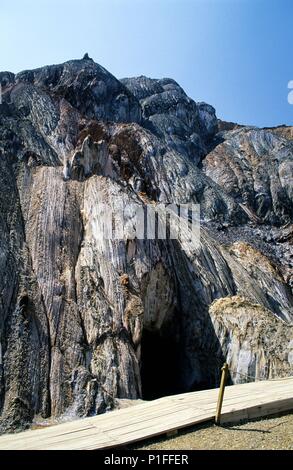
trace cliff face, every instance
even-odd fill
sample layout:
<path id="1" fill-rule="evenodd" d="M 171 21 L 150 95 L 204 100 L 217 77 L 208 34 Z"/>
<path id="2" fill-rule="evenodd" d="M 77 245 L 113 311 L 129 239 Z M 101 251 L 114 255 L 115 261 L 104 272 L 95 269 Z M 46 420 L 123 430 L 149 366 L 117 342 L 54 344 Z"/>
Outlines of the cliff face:
<path id="1" fill-rule="evenodd" d="M 1 431 L 25 427 L 36 416 L 83 416 L 113 408 L 114 398 L 148 398 L 218 384 L 219 366 L 233 346 L 233 368 L 242 364 L 243 348 L 254 354 L 254 366 L 249 366 L 249 375 L 265 378 L 292 373 L 292 224 L 292 141 L 270 130 L 242 127 L 219 133 L 214 109 L 209 105 L 192 101 L 173 79 L 154 80 L 143 77 L 119 80 L 89 58 L 12 75 L 6 71 L 0 74 L 3 95 L 0 110 L 0 389 Z M 124 204 L 126 233 L 131 234 L 134 208 L 155 207 L 160 203 L 191 203 L 201 204 L 201 238 L 187 243 L 188 221 L 184 222 L 178 239 L 138 239 L 130 235 L 118 240 L 102 237 L 101 204 L 105 203 L 114 210 Z M 241 295 L 252 308 L 230 306 L 235 315 L 232 322 L 226 306 L 216 310 L 212 302 Z M 274 350 L 258 345 L 267 334 L 271 335 L 282 357 L 277 366 L 264 367 L 275 356 Z M 259 317 L 262 323 L 253 331 L 247 328 L 243 338 L 238 341 L 243 323 L 258 322 Z"/>
<path id="2" fill-rule="evenodd" d="M 215 300 L 210 308 L 210 313 L 214 330 L 221 346 L 219 353 L 225 355 L 230 366 L 230 373 L 233 383 L 243 383 L 247 381 L 260 380 L 277 377 L 286 377 L 293 374 L 293 325 L 289 326 L 276 317 L 272 316 L 270 311 L 260 305 L 251 302 L 242 297 L 236 296 Z"/>

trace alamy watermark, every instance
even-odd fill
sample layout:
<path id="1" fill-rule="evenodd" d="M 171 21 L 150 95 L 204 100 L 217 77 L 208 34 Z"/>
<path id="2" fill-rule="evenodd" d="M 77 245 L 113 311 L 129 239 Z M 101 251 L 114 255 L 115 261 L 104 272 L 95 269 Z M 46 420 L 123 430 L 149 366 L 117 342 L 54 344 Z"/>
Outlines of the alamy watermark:
<path id="1" fill-rule="evenodd" d="M 191 244 L 195 247 L 199 245 L 200 241 L 200 204 L 150 204 L 140 205 L 136 203 L 127 204 L 122 201 L 117 201 L 114 208 L 108 204 L 100 203 L 94 206 L 90 211 L 88 222 L 95 237 L 100 240 L 104 239 L 111 240 L 132 240 L 136 239 L 141 240 L 180 240 L 180 243 Z"/>
<path id="2" fill-rule="evenodd" d="M 288 103 L 292 105 L 293 105 L 293 80 L 292 80 L 288 82 L 288 89 L 292 90 L 288 93 Z"/>

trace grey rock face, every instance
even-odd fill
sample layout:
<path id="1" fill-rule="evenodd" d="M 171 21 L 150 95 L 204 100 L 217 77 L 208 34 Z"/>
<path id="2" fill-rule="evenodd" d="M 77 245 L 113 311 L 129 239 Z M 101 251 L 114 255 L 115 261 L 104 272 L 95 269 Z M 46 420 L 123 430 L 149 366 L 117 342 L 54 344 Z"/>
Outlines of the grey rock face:
<path id="1" fill-rule="evenodd" d="M 92 60 L 88 58 L 84 58 L 81 60 L 73 60 L 60 65 L 56 65 L 44 67 L 35 70 L 22 72 L 16 75 L 15 79 L 17 83 L 29 83 L 38 88 L 48 88 L 51 94 L 56 97 L 61 96 L 88 118 L 103 119 L 114 121 L 133 122 L 140 122 L 141 116 L 141 110 L 138 102 L 118 80 L 101 66 L 97 64 Z"/>
<path id="2" fill-rule="evenodd" d="M 264 380 L 276 377 L 285 377 L 293 374 L 293 326 L 289 327 L 277 318 L 271 316 L 271 313 L 260 305 L 252 303 L 241 297 L 236 296 L 216 300 L 210 307 L 212 322 L 221 346 L 220 353 L 224 353 L 230 365 L 230 375 L 234 383 L 243 383 L 256 380 Z"/>
<path id="3" fill-rule="evenodd" d="M 203 103 L 197 103 L 197 106 L 199 114 L 199 119 L 201 134 L 204 136 L 205 140 L 209 140 L 213 138 L 218 131 L 218 121 L 216 117 L 215 110 L 212 106 L 206 103 L 202 102 Z"/>
<path id="4" fill-rule="evenodd" d="M 217 131 L 217 121 L 214 108 L 206 103 L 196 103 L 186 95 L 184 91 L 174 80 L 166 78 L 158 80 L 143 77 L 121 79 L 121 81 L 137 98 L 140 102 L 145 119 L 151 124 L 151 128 L 163 139 L 169 147 L 187 156 L 197 163 L 205 155 L 207 142 L 214 136 Z"/>
<path id="5" fill-rule="evenodd" d="M 242 366 L 243 351 L 250 350 L 249 374 L 254 363 L 257 379 L 282 344 L 281 360 L 270 368 L 269 377 L 292 373 L 289 359 L 292 336 L 292 186 L 288 177 L 292 162 L 291 141 L 268 130 L 245 128 L 218 134 L 214 108 L 204 103 L 194 103 L 172 79 L 153 80 L 142 77 L 119 81 L 89 58 L 12 75 L 6 72 L 0 75 L 4 100 L 0 108 L 0 423 L 2 432 L 27 427 L 35 417 L 85 416 L 112 409 L 118 399 L 153 398 L 164 394 L 218 385 L 220 361 L 233 356 L 233 367 Z M 178 240 L 140 240 L 131 236 L 135 208 L 158 207 L 163 203 L 191 203 L 201 204 L 201 240 L 188 240 L 188 220 L 183 221 Z M 245 318 L 242 307 L 232 323 L 225 309 L 216 315 L 211 304 L 218 299 L 237 296 L 245 297 L 247 305 L 258 305 L 262 313 L 261 326 L 238 341 L 243 325 L 253 321 L 249 312 Z M 121 240 L 102 238 L 102 203 L 116 210 L 126 206 L 125 225 L 126 237 Z M 276 337 L 273 350 L 256 344 L 272 331 Z M 266 321 L 277 328 L 267 331 Z"/>
<path id="6" fill-rule="evenodd" d="M 8 85 L 13 84 L 15 80 L 15 76 L 13 73 L 9 72 L 0 72 L 0 83 L 2 87 L 4 87 Z"/>
<path id="7" fill-rule="evenodd" d="M 207 157 L 203 163 L 205 173 L 221 186 L 238 202 L 245 205 L 247 210 L 264 223 L 268 222 L 274 225 L 283 225 L 292 221 L 293 183 L 293 145 L 291 141 L 264 130 L 249 128 L 244 128 L 222 133 L 223 143 L 217 146 Z"/>

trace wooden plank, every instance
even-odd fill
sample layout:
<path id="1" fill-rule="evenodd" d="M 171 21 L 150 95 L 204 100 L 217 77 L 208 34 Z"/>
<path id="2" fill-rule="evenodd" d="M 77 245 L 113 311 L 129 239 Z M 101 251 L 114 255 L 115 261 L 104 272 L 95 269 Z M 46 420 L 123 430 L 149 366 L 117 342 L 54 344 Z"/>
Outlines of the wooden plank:
<path id="1" fill-rule="evenodd" d="M 54 442 L 59 439 L 61 440 L 66 438 L 70 439 L 73 437 L 74 439 L 83 432 L 90 434 L 100 432 L 100 433 L 107 432 L 108 430 L 112 431 L 117 429 L 120 433 L 121 428 L 132 425 L 136 426 L 140 426 L 142 422 L 152 421 L 155 419 L 160 419 L 166 417 L 170 414 L 178 413 L 176 412 L 187 409 L 186 405 L 181 405 L 180 408 L 170 406 L 167 410 L 165 406 L 162 410 L 150 410 L 143 420 L 139 415 L 132 416 L 128 414 L 128 419 L 123 421 L 115 419 L 114 421 L 109 422 L 100 419 L 96 421 L 97 425 L 92 419 L 92 426 L 88 426 L 83 429 L 76 429 L 70 432 L 60 432 L 61 430 L 57 433 L 55 428 L 55 433 L 51 428 L 47 433 L 43 432 L 42 435 L 38 434 L 38 443 L 45 441 L 49 443 L 53 440 Z M 21 433 L 16 437 L 15 442 L 25 439 L 27 445 L 36 439 L 36 431 L 32 431 L 29 435 L 26 433 Z M 103 417 L 101 415 L 97 418 Z M 58 426 L 59 429 L 62 426 Z"/>
<path id="2" fill-rule="evenodd" d="M 76 421 L 59 424 L 42 429 L 28 431 L 12 435 L 0 436 L 0 449 L 98 449 L 115 447 L 162 434 L 173 432 L 185 427 L 213 419 L 215 414 L 218 393 L 218 389 L 213 389 L 165 397 L 149 402 L 143 402 L 131 407 Z M 289 378 L 235 385 L 226 387 L 221 419 L 221 423 L 235 421 L 245 418 L 253 418 L 279 412 L 293 409 L 293 377 Z"/>
<path id="3" fill-rule="evenodd" d="M 289 399 L 279 400 L 267 403 L 255 405 L 248 408 L 231 411 L 223 413 L 221 421 L 223 423 L 236 422 L 243 419 L 252 419 L 279 413 L 286 411 L 293 410 L 293 398 Z"/>

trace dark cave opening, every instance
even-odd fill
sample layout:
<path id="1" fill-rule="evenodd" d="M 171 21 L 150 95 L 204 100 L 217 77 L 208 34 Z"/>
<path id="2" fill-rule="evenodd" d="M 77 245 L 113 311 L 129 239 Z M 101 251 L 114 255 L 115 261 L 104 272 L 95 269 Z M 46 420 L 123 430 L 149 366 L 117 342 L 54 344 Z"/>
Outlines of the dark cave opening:
<path id="1" fill-rule="evenodd" d="M 217 340 L 213 339 L 213 330 L 210 328 L 210 342 L 216 341 L 214 348 L 205 350 L 198 350 L 196 355 L 198 360 L 194 369 L 190 367 L 190 361 L 184 352 L 186 344 L 178 339 L 178 335 L 172 330 L 156 331 L 152 331 L 144 329 L 142 336 L 141 347 L 141 372 L 142 398 L 145 400 L 152 400 L 166 396 L 188 392 L 197 391 L 218 387 L 220 383 L 221 373 L 221 368 L 225 361 Z M 232 385 L 231 377 L 229 373 L 227 384 Z"/>
<path id="2" fill-rule="evenodd" d="M 181 349 L 177 341 L 171 337 L 161 335 L 159 332 L 151 332 L 145 329 L 142 336 L 141 351 L 141 370 L 142 392 L 142 398 L 146 400 L 153 400 L 165 396 L 183 392 L 182 381 L 180 377 L 180 367 Z"/>

